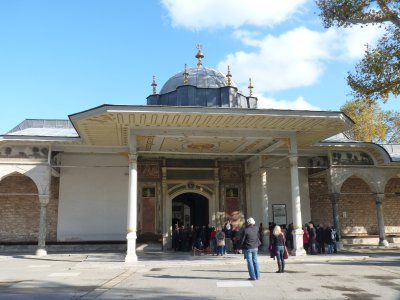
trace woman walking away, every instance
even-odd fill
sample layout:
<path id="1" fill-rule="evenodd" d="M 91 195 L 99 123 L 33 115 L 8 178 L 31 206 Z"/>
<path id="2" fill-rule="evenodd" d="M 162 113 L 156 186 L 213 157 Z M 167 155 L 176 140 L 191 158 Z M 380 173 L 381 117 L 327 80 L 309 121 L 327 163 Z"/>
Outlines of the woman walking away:
<path id="1" fill-rule="evenodd" d="M 274 228 L 273 233 L 273 246 L 275 249 L 275 251 L 277 259 L 278 267 L 278 271 L 275 273 L 284 273 L 285 264 L 284 260 L 284 256 L 285 238 L 280 226 L 278 225 L 277 224 Z"/>
<path id="2" fill-rule="evenodd" d="M 258 248 L 261 243 L 259 237 L 258 227 L 255 224 L 255 220 L 250 217 L 247 221 L 247 226 L 244 232 L 243 237 L 241 242 L 241 246 L 244 251 L 247 262 L 248 271 L 250 276 L 249 280 L 257 280 L 260 278 L 260 274 L 257 254 L 258 252 Z"/>

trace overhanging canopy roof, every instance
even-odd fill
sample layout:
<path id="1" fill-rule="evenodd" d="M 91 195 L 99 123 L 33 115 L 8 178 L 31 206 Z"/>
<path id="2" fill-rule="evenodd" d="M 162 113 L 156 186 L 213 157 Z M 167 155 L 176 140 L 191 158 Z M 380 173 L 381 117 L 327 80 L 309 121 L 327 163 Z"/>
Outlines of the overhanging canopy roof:
<path id="1" fill-rule="evenodd" d="M 354 124 L 343 112 L 305 111 L 285 110 L 228 108 L 188 107 L 154 106 L 104 105 L 92 109 L 68 116 L 82 139 L 84 144 L 108 146 L 127 146 L 129 133 L 135 135 L 137 139 L 137 151 L 144 153 L 177 153 L 181 152 L 196 153 L 231 153 L 244 154 L 269 152 L 278 148 L 291 136 L 297 135 L 298 147 L 308 148 L 317 142 L 331 136 L 349 129 Z"/>

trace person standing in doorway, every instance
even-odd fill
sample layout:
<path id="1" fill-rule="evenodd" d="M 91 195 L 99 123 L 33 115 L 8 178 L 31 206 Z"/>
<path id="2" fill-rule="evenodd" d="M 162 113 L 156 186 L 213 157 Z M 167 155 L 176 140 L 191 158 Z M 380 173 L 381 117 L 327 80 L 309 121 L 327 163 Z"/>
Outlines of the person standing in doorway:
<path id="1" fill-rule="evenodd" d="M 247 219 L 247 227 L 245 228 L 241 243 L 241 247 L 244 251 L 247 262 L 248 271 L 250 276 L 249 280 L 256 280 L 260 279 L 260 275 L 258 259 L 258 248 L 261 244 L 259 234 L 258 228 L 255 224 L 255 220 L 251 217 Z"/>
<path id="2" fill-rule="evenodd" d="M 226 222 L 223 227 L 223 231 L 225 235 L 225 254 L 229 252 L 229 253 L 232 252 L 232 239 L 231 241 L 232 235 L 232 225 L 230 220 L 229 217 L 226 221 Z"/>

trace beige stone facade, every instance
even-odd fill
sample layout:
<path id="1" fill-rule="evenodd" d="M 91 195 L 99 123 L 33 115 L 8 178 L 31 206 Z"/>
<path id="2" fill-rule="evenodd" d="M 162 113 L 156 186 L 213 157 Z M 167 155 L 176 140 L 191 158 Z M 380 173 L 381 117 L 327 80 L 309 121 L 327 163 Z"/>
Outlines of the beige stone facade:
<path id="1" fill-rule="evenodd" d="M 400 236 L 400 145 L 382 145 L 352 141 L 342 134 L 351 128 L 354 122 L 341 112 L 256 109 L 256 97 L 245 97 L 227 82 L 224 74 L 209 69 L 189 68 L 198 86 L 183 84 L 179 73 L 167 82 L 168 92 L 149 96 L 147 105 L 103 105 L 68 116 L 70 120 L 25 120 L 0 138 L 0 243 L 27 243 L 38 242 L 38 254 L 46 255 L 45 242 L 127 241 L 127 262 L 137 261 L 136 241 L 155 240 L 165 249 L 171 248 L 172 228 L 176 223 L 221 226 L 229 217 L 235 228 L 240 228 L 247 217 L 252 216 L 265 234 L 271 222 L 294 224 L 294 255 L 305 254 L 302 243 L 303 225 L 311 220 L 315 223 L 335 226 L 342 237 L 374 237 L 382 245 L 388 245 L 387 236 Z"/>

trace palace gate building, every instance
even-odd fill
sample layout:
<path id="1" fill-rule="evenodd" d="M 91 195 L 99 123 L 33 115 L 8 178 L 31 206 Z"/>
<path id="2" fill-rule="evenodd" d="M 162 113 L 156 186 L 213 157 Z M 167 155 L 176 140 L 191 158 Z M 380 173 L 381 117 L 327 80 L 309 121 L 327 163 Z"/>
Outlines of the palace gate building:
<path id="1" fill-rule="evenodd" d="M 251 216 L 267 230 L 269 222 L 294 225 L 294 255 L 302 255 L 302 225 L 312 220 L 316 224 L 335 225 L 344 243 L 373 243 L 383 245 L 398 241 L 400 234 L 400 145 L 380 145 L 349 140 L 344 133 L 354 124 L 343 112 L 258 109 L 250 80 L 248 96 L 241 92 L 235 84 L 229 69 L 226 75 L 202 65 L 203 54 L 199 49 L 197 66 L 183 70 L 169 79 L 158 93 L 153 79 L 153 92 L 147 99 L 147 105 L 118 105 L 106 104 L 71 115 L 68 120 L 25 120 L 0 138 L 0 243 L 38 243 L 37 255 L 46 255 L 46 243 L 61 242 L 127 241 L 126 262 L 137 260 L 136 241 L 156 240 L 164 250 L 170 248 L 172 224 L 221 226 L 228 216 L 236 227 L 241 226 L 246 218 Z"/>

